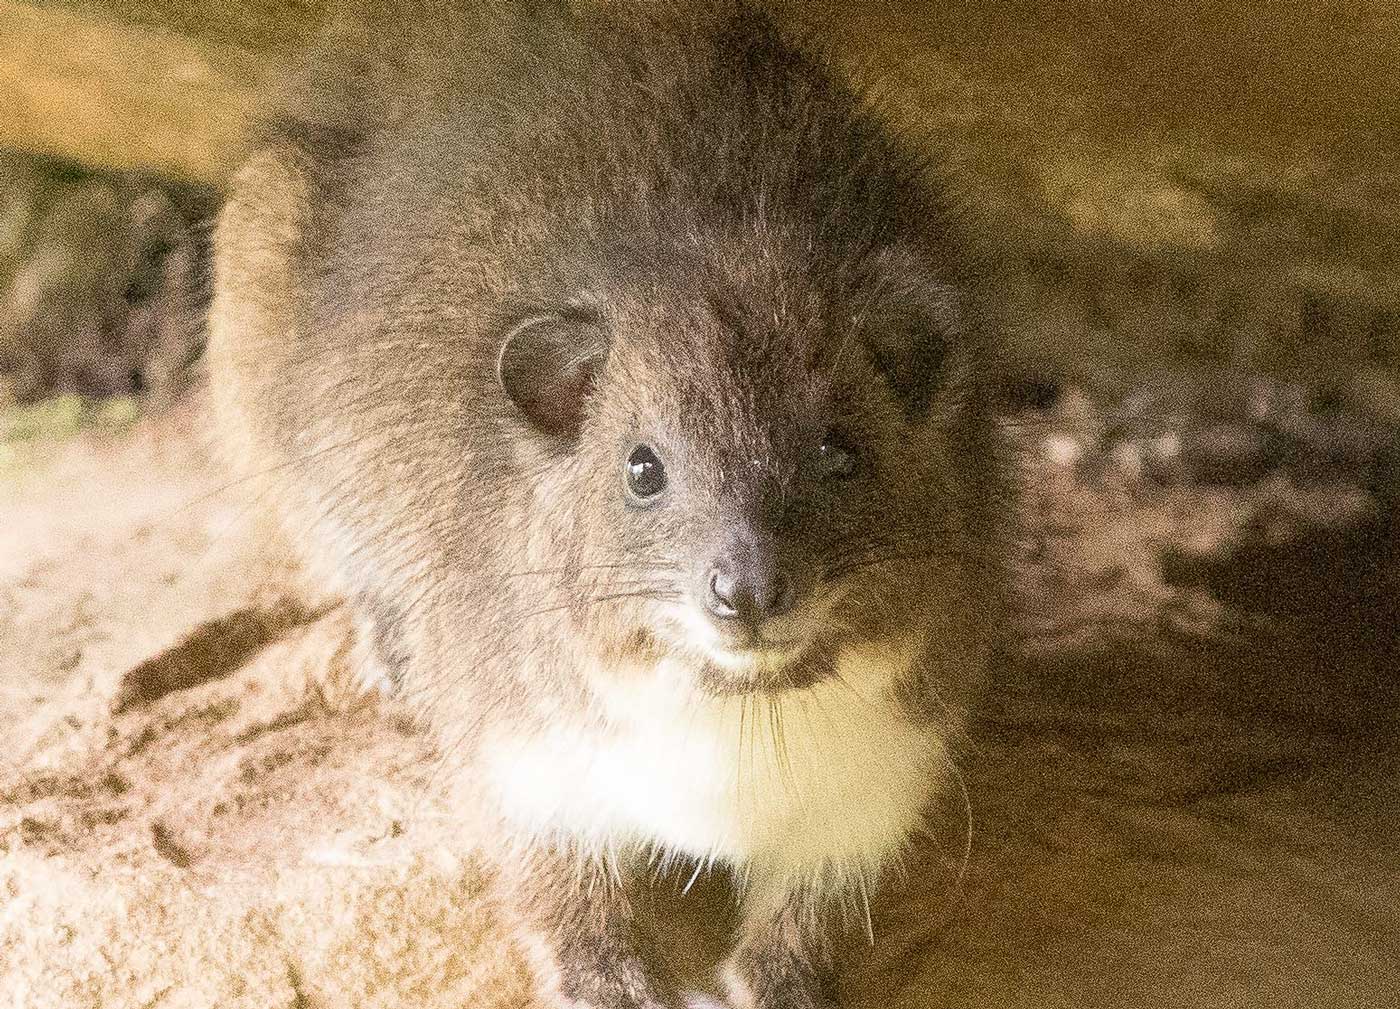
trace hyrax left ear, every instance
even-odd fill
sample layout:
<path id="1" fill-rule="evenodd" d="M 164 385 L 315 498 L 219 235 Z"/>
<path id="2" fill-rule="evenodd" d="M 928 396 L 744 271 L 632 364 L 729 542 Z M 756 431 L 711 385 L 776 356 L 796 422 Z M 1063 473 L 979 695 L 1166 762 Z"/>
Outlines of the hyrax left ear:
<path id="1" fill-rule="evenodd" d="M 917 328 L 897 335 L 893 334 L 874 348 L 877 366 L 884 375 L 896 398 L 910 417 L 920 416 L 927 410 L 943 378 L 943 366 L 948 352 L 948 340 L 945 334 L 933 328 Z"/>
<path id="2" fill-rule="evenodd" d="M 895 396 L 909 416 L 916 417 L 926 412 L 935 395 L 945 382 L 949 353 L 958 332 L 957 318 L 946 310 L 935 315 L 925 314 L 915 318 L 893 321 L 874 337 L 871 347 L 877 368 L 881 371 Z"/>
<path id="3" fill-rule="evenodd" d="M 550 315 L 530 318 L 515 325 L 507 334 L 498 359 L 498 377 L 503 390 L 532 425 L 548 435 L 564 438 L 576 438 L 582 422 L 587 400 L 607 355 L 606 335 L 596 323 Z"/>
<path id="4" fill-rule="evenodd" d="M 923 257 L 906 248 L 888 249 L 881 259 L 879 280 L 880 300 L 867 319 L 868 344 L 877 367 L 908 416 L 917 417 L 925 413 L 945 381 L 950 352 L 963 333 L 966 305 L 958 287 L 939 276 Z"/>

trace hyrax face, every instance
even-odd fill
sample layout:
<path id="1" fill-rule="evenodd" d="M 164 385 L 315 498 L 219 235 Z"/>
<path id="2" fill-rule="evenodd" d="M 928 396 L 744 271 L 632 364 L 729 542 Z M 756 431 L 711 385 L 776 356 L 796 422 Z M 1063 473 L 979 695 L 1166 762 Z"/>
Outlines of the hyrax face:
<path id="1" fill-rule="evenodd" d="M 580 539 L 577 597 L 608 603 L 578 609 L 600 647 L 690 655 L 702 689 L 717 693 L 801 688 L 835 674 L 841 649 L 907 633 L 908 615 L 926 605 L 921 596 L 963 598 L 937 587 L 963 581 L 972 562 L 959 488 L 988 461 L 969 457 L 970 395 L 976 361 L 958 293 L 912 250 L 888 248 L 835 269 L 816 252 L 752 246 L 727 238 L 728 270 L 672 249 L 666 271 L 620 268 L 584 299 L 519 321 L 505 337 L 500 360 L 501 385 L 519 410 L 523 435 L 554 443 L 559 492 L 547 504 Z"/>
<path id="2" fill-rule="evenodd" d="M 304 220 L 293 247 L 302 395 L 284 403 L 292 448 L 349 441 L 355 451 L 323 456 L 326 526 L 365 595 L 427 598 L 445 661 L 471 668 L 529 651 L 543 668 L 613 669 L 683 668 L 699 688 L 715 693 L 781 690 L 848 673 L 844 653 L 916 650 L 935 640 L 952 660 L 998 582 L 991 539 L 999 469 L 983 388 L 987 351 L 973 275 L 930 165 L 906 150 L 843 81 L 749 19 L 700 44 L 701 27 L 599 28 L 597 38 L 522 47 L 500 73 L 470 73 L 451 60 L 358 109 L 287 126 L 291 160 L 307 176 Z"/>

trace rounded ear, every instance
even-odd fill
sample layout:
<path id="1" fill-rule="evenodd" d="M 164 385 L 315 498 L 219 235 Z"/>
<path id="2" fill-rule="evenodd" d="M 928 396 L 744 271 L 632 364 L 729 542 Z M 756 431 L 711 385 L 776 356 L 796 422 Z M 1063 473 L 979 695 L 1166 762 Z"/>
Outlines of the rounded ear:
<path id="1" fill-rule="evenodd" d="M 892 301 L 900 307 L 898 313 L 882 320 L 876 312 L 870 346 L 877 366 L 908 415 L 915 418 L 925 412 L 943 382 L 945 366 L 952 346 L 961 335 L 963 325 L 961 300 L 955 290 L 939 283 L 916 278 Z"/>
<path id="2" fill-rule="evenodd" d="M 497 373 L 503 390 L 531 423 L 541 431 L 552 436 L 569 438 L 576 437 L 582 422 L 587 397 L 607 355 L 607 343 L 602 329 L 595 323 L 549 315 L 527 319 L 517 324 L 507 333 L 498 358 Z"/>
<path id="3" fill-rule="evenodd" d="M 948 337 L 934 327 L 911 327 L 906 330 L 883 334 L 885 339 L 877 341 L 873 349 L 877 367 L 883 373 L 895 396 L 911 417 L 921 416 L 927 409 L 941 383 L 942 369 L 949 347 Z"/>

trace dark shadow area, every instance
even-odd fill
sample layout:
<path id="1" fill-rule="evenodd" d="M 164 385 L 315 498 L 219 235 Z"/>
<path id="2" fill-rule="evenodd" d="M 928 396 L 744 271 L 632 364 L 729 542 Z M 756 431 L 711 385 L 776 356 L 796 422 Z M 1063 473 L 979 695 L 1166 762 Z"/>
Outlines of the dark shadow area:
<path id="1" fill-rule="evenodd" d="M 1308 528 L 1281 540 L 1271 537 L 1267 519 L 1257 522 L 1226 557 L 1198 558 L 1170 550 L 1162 559 L 1166 583 L 1182 587 L 1201 587 L 1235 610 L 1265 618 L 1270 632 L 1237 659 L 1237 702 L 1255 704 L 1300 720 L 1302 729 L 1311 724 L 1359 736 L 1395 727 L 1400 717 L 1400 512 L 1392 512 L 1357 524 Z"/>

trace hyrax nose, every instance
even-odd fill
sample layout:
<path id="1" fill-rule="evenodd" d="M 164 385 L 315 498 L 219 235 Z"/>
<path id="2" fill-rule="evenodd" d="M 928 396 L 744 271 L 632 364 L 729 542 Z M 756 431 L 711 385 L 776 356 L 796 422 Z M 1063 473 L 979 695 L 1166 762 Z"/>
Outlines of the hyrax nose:
<path id="1" fill-rule="evenodd" d="M 738 620 L 755 627 L 765 619 L 778 616 L 792 609 L 795 601 L 794 583 L 772 557 L 755 555 L 751 550 L 717 559 L 706 573 L 706 606 L 711 615 L 720 620 Z"/>

